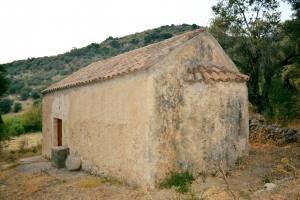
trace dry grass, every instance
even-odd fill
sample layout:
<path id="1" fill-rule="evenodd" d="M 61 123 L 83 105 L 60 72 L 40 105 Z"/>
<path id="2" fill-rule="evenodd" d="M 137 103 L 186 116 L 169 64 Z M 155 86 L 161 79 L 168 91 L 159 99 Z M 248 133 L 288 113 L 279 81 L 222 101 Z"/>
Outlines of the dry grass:
<path id="1" fill-rule="evenodd" d="M 35 133 L 29 133 L 21 135 L 17 137 L 12 137 L 10 141 L 6 141 L 5 147 L 4 149 L 5 151 L 18 150 L 19 148 L 20 142 L 25 141 L 25 148 L 30 148 L 34 146 L 36 146 L 42 143 L 42 134 L 41 132 L 37 132 Z"/>
<path id="2" fill-rule="evenodd" d="M 26 148 L 22 151 L 18 150 L 19 151 L 6 151 L 0 152 L 0 164 L 5 163 L 12 163 L 17 162 L 20 160 L 18 159 L 32 157 L 36 156 L 41 155 L 42 151 L 41 146 L 39 146 L 37 147 Z"/>
<path id="3" fill-rule="evenodd" d="M 13 141 L 13 145 L 10 145 L 1 152 L 0 153 L 0 164 L 3 163 L 12 163 L 17 162 L 20 158 L 24 158 L 36 156 L 42 154 L 42 145 L 41 141 L 38 136 L 42 134 L 30 134 L 29 138 L 27 134 L 26 134 L 19 137 L 18 137 L 14 140 Z"/>
<path id="4" fill-rule="evenodd" d="M 291 128 L 300 129 L 300 119 L 297 119 L 293 121 L 288 123 L 287 126 L 289 128 Z"/>
<path id="5" fill-rule="evenodd" d="M 91 188 L 99 186 L 101 183 L 102 182 L 98 179 L 94 178 L 90 177 L 92 178 L 88 178 L 84 180 L 82 180 L 79 184 L 80 186 L 84 188 Z"/>

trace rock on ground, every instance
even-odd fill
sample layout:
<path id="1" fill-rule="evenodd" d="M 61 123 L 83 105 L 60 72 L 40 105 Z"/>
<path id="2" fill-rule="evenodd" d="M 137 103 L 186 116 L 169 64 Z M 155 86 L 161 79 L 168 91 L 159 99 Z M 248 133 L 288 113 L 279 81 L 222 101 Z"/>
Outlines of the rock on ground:
<path id="1" fill-rule="evenodd" d="M 80 170 L 81 165 L 81 161 L 79 157 L 74 157 L 76 156 L 69 155 L 66 160 L 66 166 L 69 171 L 73 171 Z"/>

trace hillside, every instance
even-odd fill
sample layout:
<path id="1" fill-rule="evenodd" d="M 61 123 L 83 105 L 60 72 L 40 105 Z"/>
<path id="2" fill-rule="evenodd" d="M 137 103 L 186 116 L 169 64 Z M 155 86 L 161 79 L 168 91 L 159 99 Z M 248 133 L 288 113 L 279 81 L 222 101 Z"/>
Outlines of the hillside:
<path id="1" fill-rule="evenodd" d="M 112 57 L 125 52 L 167 39 L 179 34 L 199 28 L 199 26 L 195 24 L 191 25 L 184 24 L 180 25 L 172 25 L 174 24 L 164 26 L 138 33 L 133 34 L 118 38 L 110 37 L 100 43 L 94 43 L 82 48 L 74 48 L 68 52 L 54 56 L 48 57 L 48 56 L 37 58 L 29 58 L 26 60 L 21 60 L 3 64 L 6 70 L 6 76 L 10 79 L 11 83 L 7 95 L 14 95 L 18 96 L 21 95 L 20 99 L 25 99 L 30 98 L 30 95 L 35 95 L 34 100 L 39 98 L 36 94 L 50 85 L 64 78 L 74 72 L 94 62 Z"/>

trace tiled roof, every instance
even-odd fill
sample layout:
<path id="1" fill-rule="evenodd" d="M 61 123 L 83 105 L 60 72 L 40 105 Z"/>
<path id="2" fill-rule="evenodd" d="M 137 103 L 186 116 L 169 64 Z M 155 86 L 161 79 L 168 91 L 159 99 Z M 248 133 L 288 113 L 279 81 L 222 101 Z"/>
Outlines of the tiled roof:
<path id="1" fill-rule="evenodd" d="M 200 33 L 205 31 L 205 28 L 201 28 L 194 31 L 188 32 L 181 35 L 175 36 L 169 39 L 141 48 L 124 53 L 106 60 L 99 61 L 91 64 L 84 68 L 76 72 L 64 79 L 52 85 L 46 89 L 41 92 L 46 93 L 61 89 L 73 87 L 99 81 L 104 79 L 108 79 L 117 76 L 130 73 L 136 71 L 150 68 L 152 66 L 167 55 L 178 46 L 182 44 Z"/>
<path id="2" fill-rule="evenodd" d="M 183 79 L 187 82 L 207 82 L 211 80 L 214 81 L 220 81 L 224 82 L 231 81 L 236 81 L 240 82 L 249 80 L 249 76 L 233 71 L 230 70 L 226 68 L 210 62 L 200 62 L 196 67 L 188 68 L 186 74 L 183 75 Z"/>

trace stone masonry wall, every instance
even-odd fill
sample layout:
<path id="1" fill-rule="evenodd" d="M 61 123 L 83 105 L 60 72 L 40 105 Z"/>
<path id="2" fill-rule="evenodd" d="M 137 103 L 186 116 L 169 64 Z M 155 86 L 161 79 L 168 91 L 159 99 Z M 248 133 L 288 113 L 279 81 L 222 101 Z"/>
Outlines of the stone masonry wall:
<path id="1" fill-rule="evenodd" d="M 279 145 L 279 146 L 295 142 L 300 143 L 300 131 L 299 129 L 289 128 L 281 128 L 275 125 L 265 125 L 261 122 L 257 121 L 250 121 L 249 125 L 250 129 L 249 140 L 255 142 L 260 142 L 267 143 L 268 141 L 272 141 Z"/>

